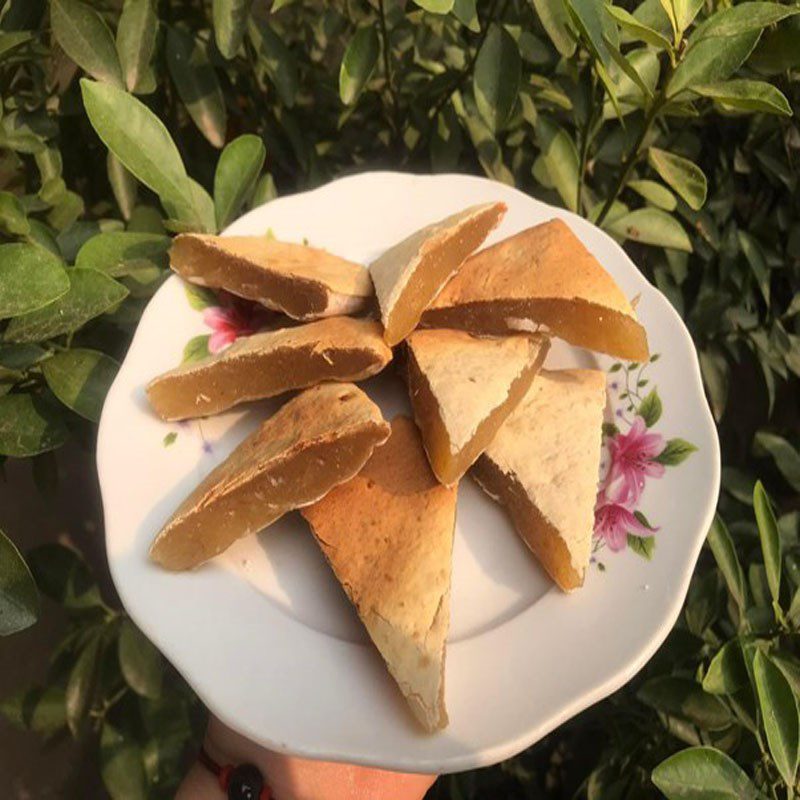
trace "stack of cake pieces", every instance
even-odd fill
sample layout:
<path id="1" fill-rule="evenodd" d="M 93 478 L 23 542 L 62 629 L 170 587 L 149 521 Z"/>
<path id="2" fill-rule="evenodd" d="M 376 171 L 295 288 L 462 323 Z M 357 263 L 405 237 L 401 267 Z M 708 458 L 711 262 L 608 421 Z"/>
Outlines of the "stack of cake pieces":
<path id="1" fill-rule="evenodd" d="M 177 236 L 171 252 L 171 267 L 188 282 L 228 291 L 286 316 L 286 327 L 244 337 L 224 351 L 154 378 L 146 388 L 150 404 L 163 420 L 178 420 L 214 414 L 264 398 L 297 392 L 205 478 L 166 522 L 151 547 L 150 558 L 169 570 L 191 569 L 216 556 L 241 537 L 261 531 L 286 513 L 298 508 L 418 721 L 427 732 L 446 726 L 444 672 L 458 481 L 469 471 L 488 496 L 506 508 L 515 529 L 556 584 L 567 592 L 581 586 L 589 562 L 606 393 L 602 371 L 543 369 L 552 336 L 576 346 L 639 362 L 649 359 L 646 335 L 624 293 L 563 221 L 554 218 L 478 250 L 506 213 L 503 202 L 469 207 L 431 224 L 393 245 L 367 268 L 316 248 L 259 237 Z M 379 408 L 353 383 L 377 374 L 393 360 L 393 347 L 404 348 L 403 369 L 413 414 L 385 422 Z"/>

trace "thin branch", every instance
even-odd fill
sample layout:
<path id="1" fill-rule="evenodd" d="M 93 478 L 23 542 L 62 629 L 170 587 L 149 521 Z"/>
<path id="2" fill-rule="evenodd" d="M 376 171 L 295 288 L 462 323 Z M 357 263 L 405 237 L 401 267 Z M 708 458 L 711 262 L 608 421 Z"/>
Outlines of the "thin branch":
<path id="1" fill-rule="evenodd" d="M 596 82 L 593 77 L 592 96 L 592 106 L 587 118 L 586 126 L 582 133 L 581 147 L 577 189 L 576 206 L 578 213 L 581 213 L 584 179 L 587 163 L 589 146 L 594 136 L 593 131 L 597 118 L 598 110 L 602 110 L 603 103 L 602 93 L 598 101 L 595 96 L 596 94 Z"/>
<path id="2" fill-rule="evenodd" d="M 599 227 L 607 216 L 622 191 L 625 187 L 632 171 L 640 156 L 642 146 L 655 120 L 657 115 L 664 103 L 663 95 L 659 95 L 652 103 L 645 118 L 643 126 L 638 137 L 626 156 L 619 175 L 614 187 L 607 199 L 595 223 Z"/>
<path id="3" fill-rule="evenodd" d="M 389 34 L 386 20 L 384 0 L 379 0 L 379 21 L 381 33 L 385 76 L 388 90 L 391 101 L 393 117 L 393 124 L 396 138 L 399 141 L 402 135 L 401 130 L 402 126 L 400 116 L 399 98 L 394 84 L 391 58 Z"/>
<path id="4" fill-rule="evenodd" d="M 424 134 L 420 136 L 406 160 L 412 160 L 418 153 L 423 143 L 428 141 L 432 133 L 437 117 L 464 82 L 472 73 L 476 61 L 498 9 L 498 0 L 493 0 L 488 12 L 485 23 L 482 28 L 475 47 L 466 66 L 454 77 L 449 86 L 445 89 L 432 109 L 428 116 L 428 127 Z M 503 13 L 507 0 L 503 0 L 499 13 Z"/>

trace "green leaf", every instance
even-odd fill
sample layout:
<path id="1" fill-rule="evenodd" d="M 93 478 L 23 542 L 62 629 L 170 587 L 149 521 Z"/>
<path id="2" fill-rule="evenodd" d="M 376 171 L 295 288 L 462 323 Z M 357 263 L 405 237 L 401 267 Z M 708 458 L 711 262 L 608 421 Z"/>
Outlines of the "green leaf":
<path id="1" fill-rule="evenodd" d="M 7 55 L 20 46 L 29 42 L 34 38 L 33 32 L 29 31 L 15 31 L 11 32 L 4 32 L 0 33 L 0 61 Z"/>
<path id="2" fill-rule="evenodd" d="M 221 148 L 225 142 L 227 123 L 227 114 L 221 89 L 214 69 L 208 59 L 204 47 L 192 34 L 182 27 L 170 27 L 167 32 L 166 51 L 168 69 L 179 94 L 191 117 L 200 131 L 214 147 Z"/>
<path id="3" fill-rule="evenodd" d="M 16 693 L 0 702 L 0 712 L 13 724 L 21 728 L 34 731 L 45 737 L 51 736 L 62 729 L 66 724 L 65 694 L 63 688 L 56 686 L 49 686 L 45 688 L 33 687 Z"/>
<path id="4" fill-rule="evenodd" d="M 800 39 L 800 19 L 795 16 L 764 32 L 754 53 L 749 61 L 749 65 L 762 75 L 776 75 L 800 67 L 800 48 L 797 43 Z"/>
<path id="5" fill-rule="evenodd" d="M 46 141 L 55 137 L 58 132 L 58 127 L 50 116 L 43 110 L 31 112 L 21 110 L 8 113 L 3 117 L 0 132 L 0 144 L 18 152 L 35 154 L 46 148 Z"/>
<path id="6" fill-rule="evenodd" d="M 72 548 L 56 543 L 48 543 L 35 548 L 28 553 L 28 562 L 34 577 L 41 592 L 67 609 L 77 610 L 103 606 L 99 590 L 93 579 L 88 567 L 80 554 Z"/>
<path id="7" fill-rule="evenodd" d="M 117 87 L 122 87 L 122 74 L 119 60 L 112 35 L 100 14 L 90 6 L 78 0 L 51 0 L 50 7 L 51 23 L 54 35 L 62 48 L 72 60 L 93 77 Z"/>
<path id="8" fill-rule="evenodd" d="M 174 431 L 172 431 L 165 435 L 162 442 L 164 447 L 170 447 L 176 441 L 178 433 Z"/>
<path id="9" fill-rule="evenodd" d="M 713 520 L 707 536 L 707 541 L 725 581 L 729 592 L 742 613 L 747 606 L 747 587 L 743 570 L 739 561 L 733 541 L 728 530 L 718 513 Z"/>
<path id="10" fill-rule="evenodd" d="M 136 205 L 138 193 L 138 184 L 135 178 L 122 164 L 110 150 L 107 155 L 107 172 L 111 188 L 123 219 L 130 220 Z"/>
<path id="11" fill-rule="evenodd" d="M 605 3 L 601 3 L 594 0 L 563 0 L 567 7 L 574 25 L 580 33 L 590 52 L 606 67 L 609 62 L 609 56 L 603 36 L 604 28 Z"/>
<path id="12" fill-rule="evenodd" d="M 744 230 L 740 229 L 737 232 L 738 242 L 750 266 L 764 300 L 769 306 L 770 298 L 770 281 L 769 268 L 762 250 L 756 239 Z"/>
<path id="13" fill-rule="evenodd" d="M 65 231 L 71 227 L 84 212 L 85 208 L 83 200 L 77 193 L 70 191 L 65 191 L 57 204 L 53 206 L 47 217 L 48 223 L 59 232 Z"/>
<path id="14" fill-rule="evenodd" d="M 640 195 L 653 205 L 664 210 L 669 212 L 675 210 L 677 206 L 677 201 L 674 195 L 664 186 L 654 181 L 648 180 L 632 180 L 628 182 L 628 187 Z"/>
<path id="15" fill-rule="evenodd" d="M 171 207 L 171 212 L 200 231 L 212 230 L 202 208 L 197 206 L 179 153 L 170 135 L 159 119 L 141 102 L 127 93 L 108 85 L 82 79 L 81 88 L 86 111 L 92 125 L 105 145 L 138 180 L 157 194 L 165 204 Z"/>
<path id="16" fill-rule="evenodd" d="M 275 86 L 282 101 L 289 108 L 294 106 L 299 82 L 297 65 L 294 57 L 284 42 L 275 32 L 263 16 L 254 14 L 250 19 L 248 26 L 248 31 L 250 38 L 271 81 Z"/>
<path id="17" fill-rule="evenodd" d="M 437 116 L 431 137 L 430 144 L 431 167 L 434 172 L 446 173 L 456 171 L 462 150 L 463 142 L 462 128 L 452 107 L 448 105 Z"/>
<path id="18" fill-rule="evenodd" d="M 762 797 L 745 772 L 729 757 L 720 751 L 710 747 L 693 747 L 677 753 L 664 761 L 653 770 L 652 779 L 657 788 L 666 796 L 667 800 L 761 800 Z"/>
<path id="19" fill-rule="evenodd" d="M 155 234 L 126 231 L 114 231 L 97 234 L 88 239 L 81 247 L 76 257 L 75 267 L 91 269 L 107 274 L 113 277 L 126 274 L 131 262 L 138 265 L 144 263 L 163 268 L 167 266 L 166 254 L 171 244 L 170 237 Z"/>
<path id="20" fill-rule="evenodd" d="M 0 191 L 0 229 L 13 236 L 26 236 L 30 231 L 30 226 L 25 209 L 19 199 L 13 194 L 9 192 Z"/>
<path id="21" fill-rule="evenodd" d="M 104 722 L 100 743 L 100 770 L 103 782 L 112 800 L 146 800 L 150 795 L 147 778 L 145 771 L 142 751 L 136 742 L 124 736 L 107 722 Z"/>
<path id="22" fill-rule="evenodd" d="M 253 0 L 213 0 L 213 18 L 215 39 L 220 52 L 226 60 L 234 58 L 241 46 L 246 28 L 247 21 Z"/>
<path id="23" fill-rule="evenodd" d="M 652 28 L 643 23 L 623 8 L 611 5 L 607 5 L 607 11 L 621 27 L 636 39 L 644 42 L 658 49 L 671 50 L 672 45 L 668 38 Z"/>
<path id="24" fill-rule="evenodd" d="M 39 601 L 37 589 L 29 569 L 13 542 L 0 530 L 0 636 L 7 636 L 30 627 L 37 621 L 39 613 Z"/>
<path id="25" fill-rule="evenodd" d="M 662 8 L 669 19 L 672 28 L 675 34 L 676 42 L 678 41 L 680 33 L 680 27 L 676 17 L 675 5 L 673 0 L 660 0 Z"/>
<path id="26" fill-rule="evenodd" d="M 731 724 L 732 720 L 731 712 L 719 698 L 705 692 L 694 680 L 673 676 L 660 676 L 646 681 L 637 692 L 638 699 L 645 704 L 661 712 L 679 717 L 693 723 L 703 730 L 721 730 Z"/>
<path id="27" fill-rule="evenodd" d="M 774 513 L 767 495 L 761 482 L 757 480 L 753 493 L 753 503 L 770 591 L 774 604 L 779 604 L 780 599 L 781 565 L 782 561 L 781 542 Z"/>
<path id="28" fill-rule="evenodd" d="M 707 194 L 707 182 L 704 173 L 690 160 L 655 147 L 650 147 L 648 151 L 648 162 L 664 181 L 681 196 L 692 209 L 699 210 L 705 202 Z"/>
<path id="29" fill-rule="evenodd" d="M 380 46 L 377 33 L 373 25 L 368 25 L 357 30 L 348 44 L 342 59 L 339 75 L 339 94 L 342 101 L 346 106 L 354 104 L 369 80 L 375 68 L 379 54 Z"/>
<path id="30" fill-rule="evenodd" d="M 665 446 L 661 453 L 655 459 L 656 462 L 669 466 L 675 466 L 682 463 L 693 453 L 697 451 L 697 447 L 687 441 L 680 438 L 674 438 L 667 441 Z"/>
<path id="31" fill-rule="evenodd" d="M 699 358 L 703 379 L 709 399 L 714 417 L 718 422 L 722 419 L 727 403 L 729 379 L 729 366 L 723 354 L 715 349 L 699 350 Z"/>
<path id="32" fill-rule="evenodd" d="M 667 97 L 672 98 L 685 89 L 691 89 L 696 85 L 708 84 L 726 80 L 744 63 L 756 45 L 760 36 L 760 30 L 755 30 L 724 38 L 713 38 L 702 40 L 689 47 L 673 74 L 667 86 Z"/>
<path id="33" fill-rule="evenodd" d="M 35 311 L 46 306 L 66 294 L 70 286 L 67 274 L 60 259 L 44 249 L 35 245 L 20 243 L 0 244 L 0 318 L 13 317 Z"/>
<path id="34" fill-rule="evenodd" d="M 66 441 L 68 433 L 63 421 L 53 404 L 29 394 L 16 393 L 0 396 L 0 455 L 22 458 L 32 456 L 58 448 Z"/>
<path id="35" fill-rule="evenodd" d="M 95 350 L 74 348 L 57 353 L 42 363 L 42 372 L 49 387 L 55 396 L 66 406 L 81 416 L 94 422 L 99 421 L 105 397 L 120 365 L 113 358 Z"/>
<path id="36" fill-rule="evenodd" d="M 40 361 L 48 355 L 48 351 L 35 344 L 9 344 L 7 345 L 0 345 L 0 366 L 10 370 L 25 370 Z"/>
<path id="37" fill-rule="evenodd" d="M 692 91 L 704 97 L 708 97 L 721 102 L 726 106 L 747 111 L 773 113 L 788 116 L 792 116 L 792 109 L 785 95 L 778 89 L 769 83 L 760 81 L 741 79 L 705 84 L 692 84 Z"/>
<path id="38" fill-rule="evenodd" d="M 702 684 L 704 691 L 713 694 L 732 694 L 747 686 L 749 682 L 748 674 L 744 662 L 741 649 L 738 641 L 734 639 L 728 642 L 715 654 L 710 663 Z"/>
<path id="39" fill-rule="evenodd" d="M 784 5 L 774 2 L 742 2 L 717 12 L 695 29 L 689 44 L 694 44 L 698 41 L 711 37 L 733 37 L 748 32 L 760 32 L 764 28 L 788 17 L 800 13 L 800 8 L 795 5 Z"/>
<path id="40" fill-rule="evenodd" d="M 227 145 L 220 155 L 214 178 L 214 197 L 217 225 L 219 229 L 225 228 L 236 216 L 252 193 L 262 169 L 266 156 L 266 151 L 261 138 L 251 134 L 246 134 L 237 138 Z"/>
<path id="41" fill-rule="evenodd" d="M 660 209 L 654 208 L 643 208 L 630 212 L 611 221 L 607 221 L 606 230 L 623 239 L 629 239 L 654 246 L 667 247 L 688 252 L 693 252 L 691 242 L 685 230 L 675 218 Z"/>
<path id="42" fill-rule="evenodd" d="M 192 284 L 186 283 L 184 289 L 190 307 L 195 310 L 201 311 L 209 307 L 219 306 L 219 302 L 215 294 L 210 289 Z"/>
<path id="43" fill-rule="evenodd" d="M 205 334 L 194 337 L 188 341 L 183 350 L 182 364 L 191 363 L 198 361 L 208 356 L 210 353 L 208 346 L 210 335 Z"/>
<path id="44" fill-rule="evenodd" d="M 646 395 L 639 405 L 637 413 L 644 421 L 646 426 L 649 428 L 656 424 L 662 415 L 663 408 L 661 400 L 655 387 Z"/>
<path id="45" fill-rule="evenodd" d="M 753 664 L 756 690 L 769 749 L 778 770 L 786 783 L 790 786 L 794 784 L 800 755 L 800 716 L 796 699 L 784 673 L 759 649 L 755 654 Z"/>
<path id="46" fill-rule="evenodd" d="M 537 141 L 541 150 L 541 156 L 549 177 L 568 209 L 577 212 L 577 194 L 579 177 L 579 156 L 575 144 L 567 132 L 548 117 L 541 114 L 537 118 L 535 129 Z"/>
<path id="47" fill-rule="evenodd" d="M 703 6 L 705 0 L 666 0 L 673 4 L 676 23 L 679 32 L 681 33 L 686 30 L 693 21 Z"/>
<path id="48" fill-rule="evenodd" d="M 81 728 L 92 705 L 98 677 L 102 652 L 102 636 L 95 632 L 81 651 L 70 672 L 65 692 L 65 701 L 67 724 L 73 735 L 77 735 Z"/>
<path id="49" fill-rule="evenodd" d="M 627 536 L 627 544 L 629 549 L 633 552 L 647 560 L 652 560 L 656 544 L 654 536 L 638 536 L 628 533 Z"/>
<path id="50" fill-rule="evenodd" d="M 267 203 L 278 196 L 274 180 L 271 174 L 265 172 L 258 180 L 255 187 L 249 204 L 251 208 L 255 208 Z"/>
<path id="51" fill-rule="evenodd" d="M 779 471 L 796 492 L 800 492 L 800 453 L 784 438 L 766 431 L 758 431 L 754 440 L 757 447 L 767 452 L 773 459 Z"/>
<path id="52" fill-rule="evenodd" d="M 454 4 L 454 0 L 414 0 L 414 3 L 421 8 L 431 13 L 438 14 L 448 14 L 453 8 Z"/>
<path id="53" fill-rule="evenodd" d="M 119 20 L 116 36 L 116 47 L 121 65 L 125 85 L 131 93 L 142 93 L 149 88 L 148 83 L 149 70 L 155 48 L 158 28 L 158 21 L 153 0 L 126 0 Z"/>
<path id="54" fill-rule="evenodd" d="M 161 655 L 151 642 L 129 620 L 125 620 L 121 627 L 118 642 L 118 657 L 121 671 L 128 685 L 138 694 L 144 697 L 156 698 L 161 694 L 162 676 L 163 671 Z"/>
<path id="55" fill-rule="evenodd" d="M 608 42 L 608 48 L 614 62 L 610 69 L 610 74 L 614 81 L 619 97 L 633 100 L 632 110 L 643 103 L 646 98 L 652 98 L 654 89 L 658 81 L 660 70 L 660 65 L 657 55 L 650 49 L 645 47 L 630 51 L 625 57 L 617 48 Z"/>
<path id="56" fill-rule="evenodd" d="M 5 333 L 5 341 L 18 342 L 32 342 L 39 341 L 77 330 L 93 318 L 110 310 L 120 303 L 128 294 L 128 290 L 119 283 L 106 275 L 95 270 L 75 267 L 69 270 L 69 291 L 45 307 L 11 319 Z"/>
<path id="57" fill-rule="evenodd" d="M 571 21 L 564 0 L 532 0 L 535 9 L 546 32 L 560 54 L 568 59 L 575 53 L 577 36 L 573 34 Z"/>
<path id="58" fill-rule="evenodd" d="M 472 31 L 475 32 L 480 32 L 480 25 L 477 14 L 476 0 L 454 0 L 452 9 L 455 17 Z"/>
<path id="59" fill-rule="evenodd" d="M 503 26 L 492 24 L 478 54 L 475 64 L 473 78 L 473 89 L 479 113 L 491 130 L 496 131 L 502 128 L 510 117 L 516 102 L 521 80 L 521 59 L 516 41 Z"/>

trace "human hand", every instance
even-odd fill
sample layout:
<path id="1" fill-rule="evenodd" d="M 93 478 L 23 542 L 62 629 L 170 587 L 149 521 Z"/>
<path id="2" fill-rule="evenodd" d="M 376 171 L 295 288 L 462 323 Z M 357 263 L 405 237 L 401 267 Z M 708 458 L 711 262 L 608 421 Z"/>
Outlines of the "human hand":
<path id="1" fill-rule="evenodd" d="M 271 790 L 271 800 L 421 800 L 437 776 L 398 773 L 346 764 L 312 760 L 283 755 L 263 748 L 236 733 L 212 716 L 206 734 L 204 747 L 209 756 L 220 765 L 250 763 L 258 767 Z M 179 789 L 175 800 L 222 800 L 225 796 L 216 777 L 198 761 L 192 768 Z"/>

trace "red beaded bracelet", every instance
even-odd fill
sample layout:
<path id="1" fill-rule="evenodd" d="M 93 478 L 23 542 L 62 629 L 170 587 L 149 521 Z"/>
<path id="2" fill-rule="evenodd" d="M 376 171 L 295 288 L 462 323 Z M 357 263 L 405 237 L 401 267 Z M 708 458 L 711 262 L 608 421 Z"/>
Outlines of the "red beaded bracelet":
<path id="1" fill-rule="evenodd" d="M 222 766 L 212 759 L 205 749 L 201 748 L 198 758 L 201 764 L 216 776 L 222 791 L 226 793 L 229 800 L 277 800 L 264 780 L 262 773 L 255 765 L 247 763 L 236 766 L 230 765 Z"/>

